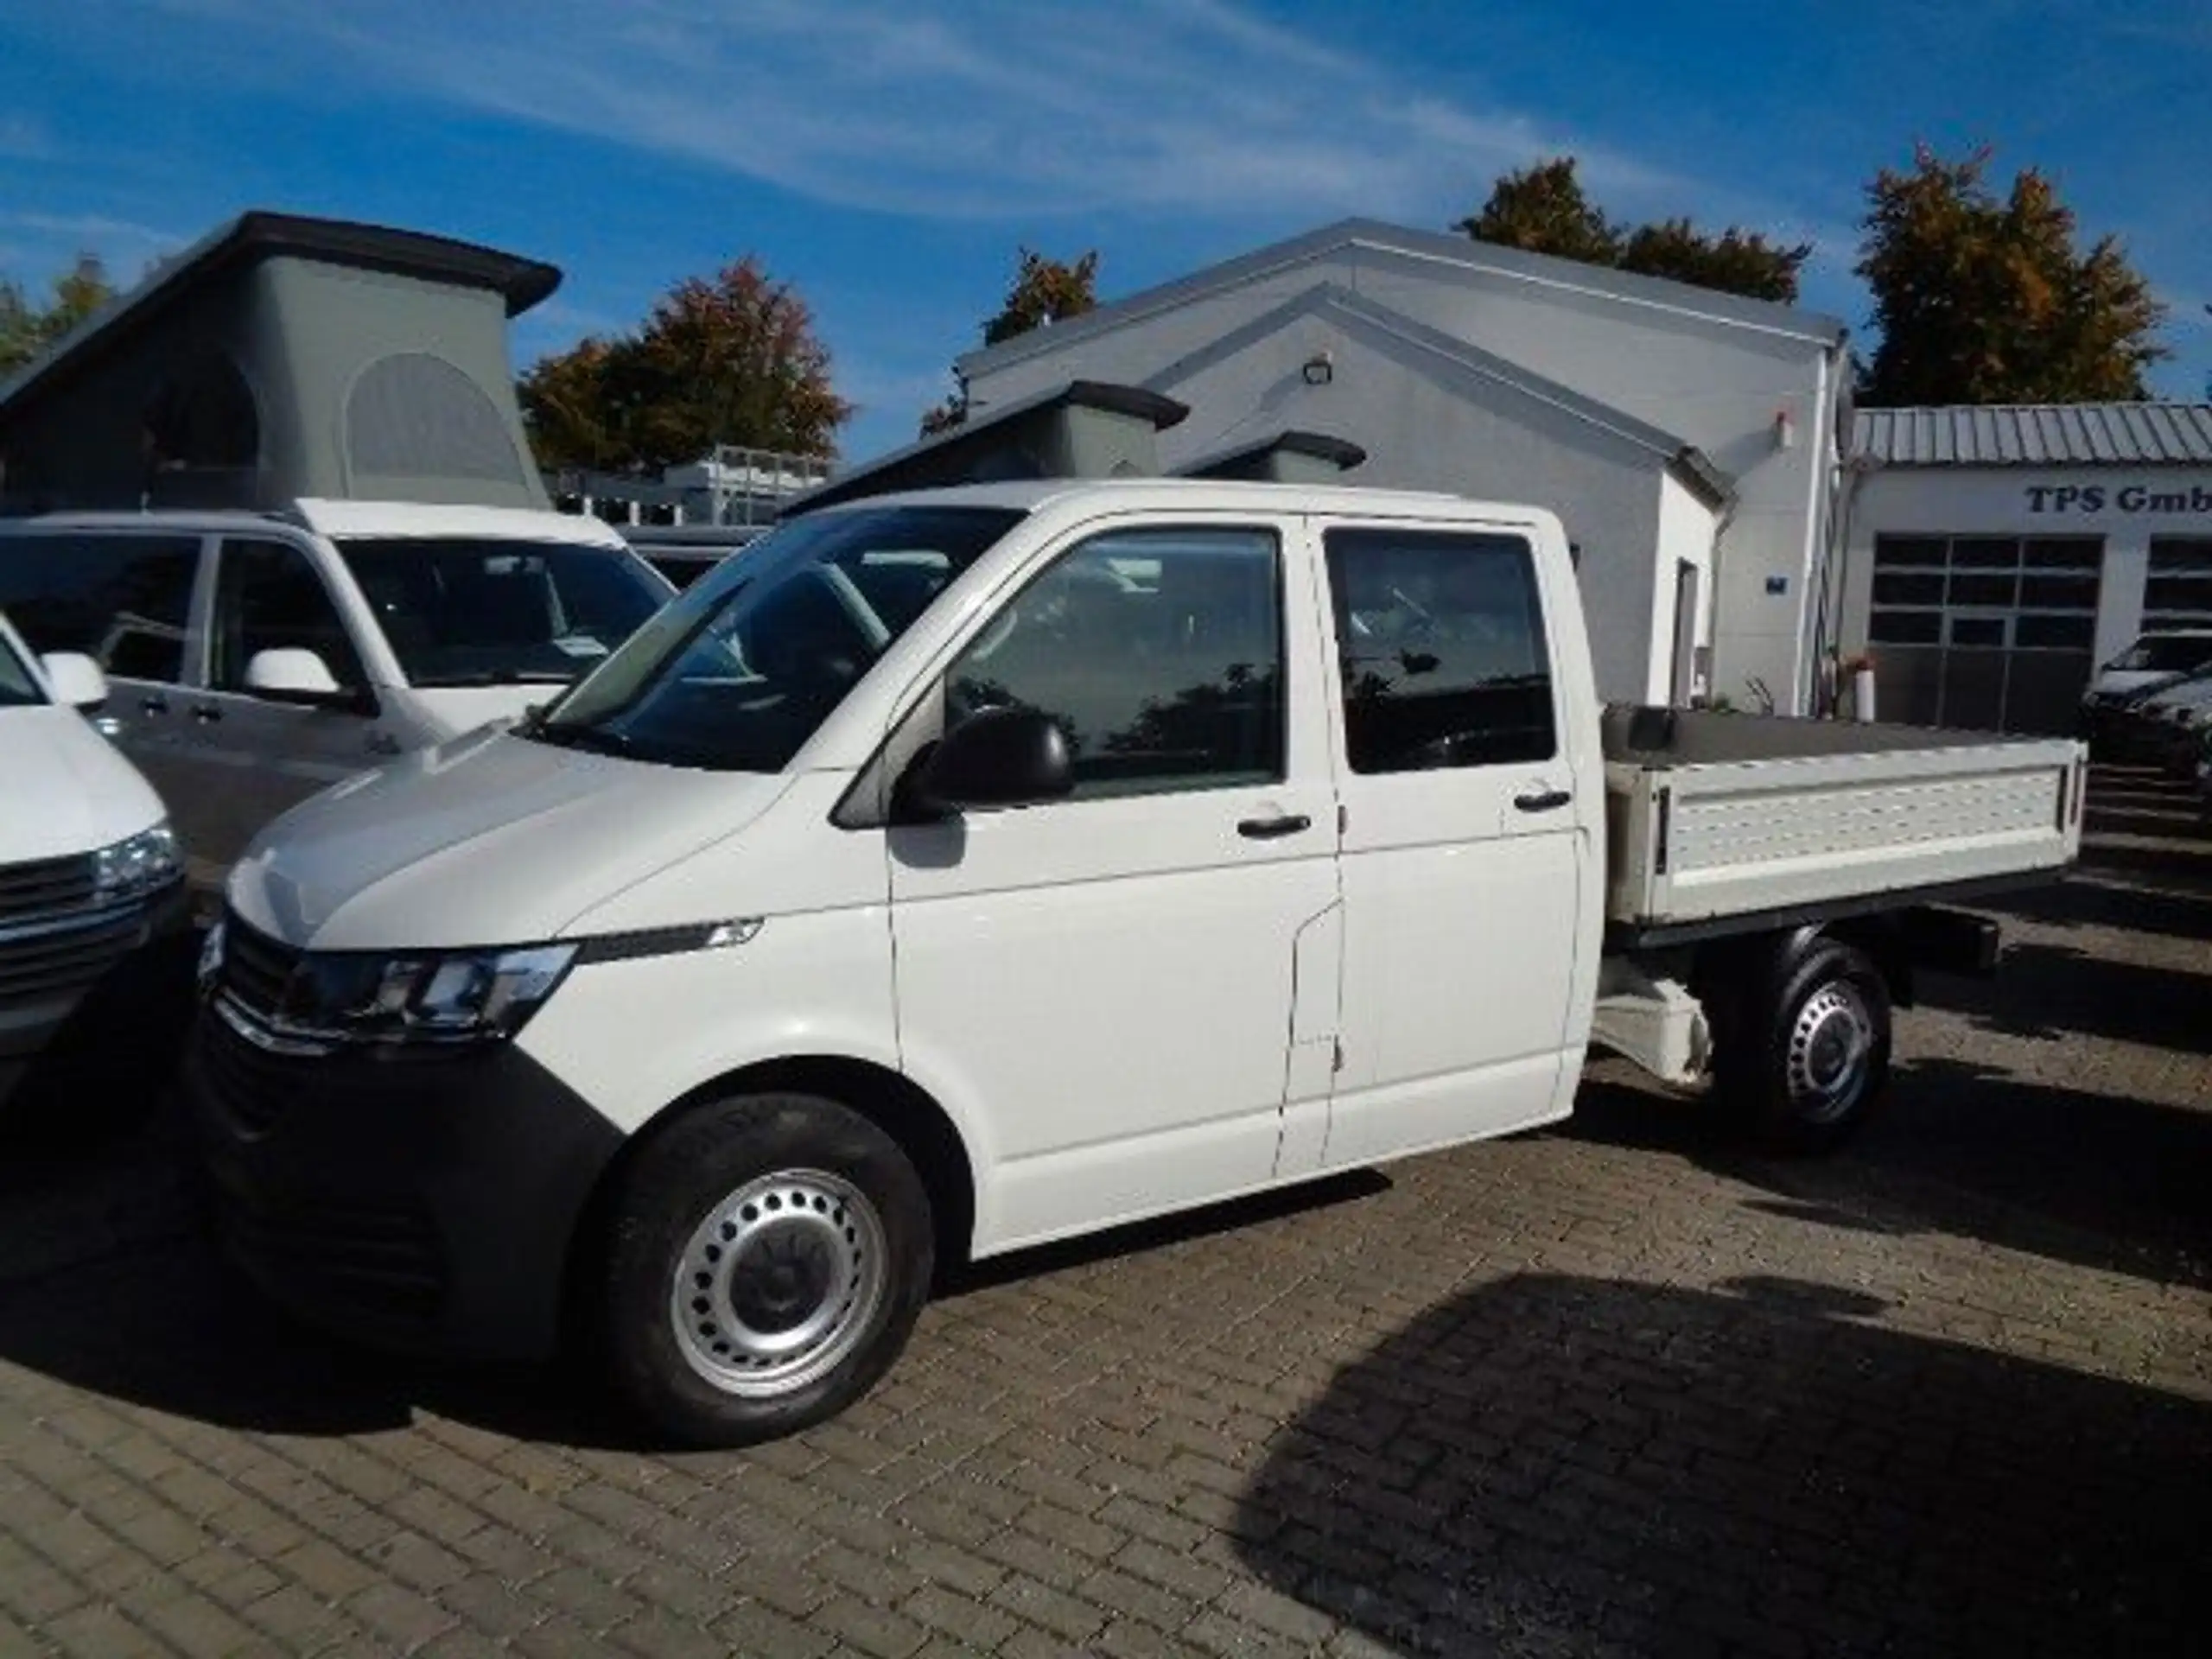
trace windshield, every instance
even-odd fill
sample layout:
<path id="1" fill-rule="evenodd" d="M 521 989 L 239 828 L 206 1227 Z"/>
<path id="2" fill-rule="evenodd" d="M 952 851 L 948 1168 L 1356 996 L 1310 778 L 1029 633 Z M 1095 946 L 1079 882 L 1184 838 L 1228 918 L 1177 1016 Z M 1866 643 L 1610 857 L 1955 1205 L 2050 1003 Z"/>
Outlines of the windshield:
<path id="1" fill-rule="evenodd" d="M 778 529 L 690 588 L 524 734 L 540 740 L 713 771 L 779 772 L 850 689 L 945 588 L 1024 517 L 1020 511 L 976 507 L 903 506 L 847 510 L 801 518 Z"/>
<path id="2" fill-rule="evenodd" d="M 343 537 L 335 542 L 412 686 L 424 688 L 573 680 L 596 666 L 665 602 L 670 594 L 638 561 L 618 550 L 582 544 L 483 538 Z"/>
<path id="3" fill-rule="evenodd" d="M 43 691 L 33 677 L 29 666 L 15 646 L 6 630 L 0 627 L 0 708 L 43 704 L 47 700 Z"/>
<path id="4" fill-rule="evenodd" d="M 2139 639 L 2134 645 L 2107 666 L 2114 671 L 2186 672 L 2212 664 L 2212 636 L 2150 636 Z"/>

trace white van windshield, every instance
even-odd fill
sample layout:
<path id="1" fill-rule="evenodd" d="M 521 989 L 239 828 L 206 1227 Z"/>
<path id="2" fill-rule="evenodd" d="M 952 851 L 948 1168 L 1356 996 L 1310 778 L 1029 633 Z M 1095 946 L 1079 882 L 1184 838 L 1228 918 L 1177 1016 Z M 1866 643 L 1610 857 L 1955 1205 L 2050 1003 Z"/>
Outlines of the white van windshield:
<path id="1" fill-rule="evenodd" d="M 900 506 L 829 512 L 786 523 L 697 582 L 523 734 L 537 740 L 699 769 L 779 772 L 879 657 L 953 581 L 1025 516 L 1020 511 L 980 507 Z"/>
<path id="2" fill-rule="evenodd" d="M 632 557 L 617 550 L 572 543 L 464 537 L 338 537 L 334 543 L 357 582 L 410 684 L 422 688 L 573 680 L 596 666 L 665 602 L 671 593 Z"/>

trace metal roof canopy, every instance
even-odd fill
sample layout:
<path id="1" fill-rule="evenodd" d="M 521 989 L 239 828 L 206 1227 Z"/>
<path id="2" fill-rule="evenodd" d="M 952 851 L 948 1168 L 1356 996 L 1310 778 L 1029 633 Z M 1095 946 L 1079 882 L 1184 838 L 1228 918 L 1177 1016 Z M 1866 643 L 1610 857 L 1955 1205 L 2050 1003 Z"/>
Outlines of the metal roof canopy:
<path id="1" fill-rule="evenodd" d="M 1285 429 L 1254 441 L 1202 455 L 1177 469 L 1177 477 L 1311 484 L 1332 481 L 1363 463 L 1368 452 L 1359 445 L 1331 435 L 1298 429 Z"/>
<path id="2" fill-rule="evenodd" d="M 2143 403 L 1859 409 L 1854 417 L 1853 456 L 1889 467 L 2212 466 L 2212 404 Z"/>
<path id="3" fill-rule="evenodd" d="M 1159 475 L 1158 432 L 1180 423 L 1189 413 L 1187 405 L 1155 391 L 1103 382 L 1077 380 L 987 411 L 973 412 L 962 424 L 862 465 L 784 503 L 780 516 L 786 518 L 856 498 L 950 485 L 1037 479 L 1089 479 Z"/>
<path id="4" fill-rule="evenodd" d="M 551 264 L 442 236 L 354 222 L 255 211 L 219 227 L 82 324 L 0 389 L 0 479 L 10 509 L 180 505 L 273 508 L 299 496 L 365 497 L 514 506 L 547 505 L 522 434 L 506 352 L 505 322 L 550 295 L 562 276 Z"/>

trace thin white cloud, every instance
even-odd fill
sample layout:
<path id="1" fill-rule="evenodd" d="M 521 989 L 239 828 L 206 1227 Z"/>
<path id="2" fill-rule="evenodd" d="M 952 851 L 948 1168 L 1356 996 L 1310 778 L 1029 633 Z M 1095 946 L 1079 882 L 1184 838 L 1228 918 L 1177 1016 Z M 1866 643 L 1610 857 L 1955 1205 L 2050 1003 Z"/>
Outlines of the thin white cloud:
<path id="1" fill-rule="evenodd" d="M 251 11 L 256 36 L 309 52 L 327 73 L 372 76 L 410 93 L 703 162 L 838 205 L 941 219 L 1070 216 L 1135 208 L 1262 219 L 1361 213 L 1428 221 L 1470 200 L 1497 172 L 1547 150 L 1573 149 L 1606 198 L 1696 200 L 1694 183 L 1659 172 L 1512 108 L 1479 109 L 1426 93 L 1372 60 L 1254 17 L 1228 0 L 1125 0 L 1112 5 L 858 0 L 834 6 L 805 0 L 640 0 L 613 9 L 597 0 L 479 0 L 472 4 L 267 0 Z M 195 8 L 212 26 L 240 16 L 226 0 L 170 0 Z"/>
<path id="2" fill-rule="evenodd" d="M 97 214 L 56 215 L 33 212 L 0 212 L 0 224 L 35 234 L 48 241 L 73 239 L 87 251 L 102 252 L 119 244 L 138 250 L 163 250 L 182 240 L 175 232 L 130 220 Z"/>
<path id="3" fill-rule="evenodd" d="M 0 113 L 0 158 L 18 161 L 44 161 L 54 158 L 58 150 L 45 126 L 29 116 L 19 111 Z"/>

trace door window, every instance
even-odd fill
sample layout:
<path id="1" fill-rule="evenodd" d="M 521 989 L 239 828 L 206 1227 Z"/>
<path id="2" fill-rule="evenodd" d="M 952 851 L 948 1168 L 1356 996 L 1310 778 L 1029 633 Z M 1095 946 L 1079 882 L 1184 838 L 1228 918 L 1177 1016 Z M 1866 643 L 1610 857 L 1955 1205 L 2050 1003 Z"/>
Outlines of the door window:
<path id="1" fill-rule="evenodd" d="M 224 543 L 219 564 L 210 683 L 218 690 L 244 691 L 247 669 L 257 652 L 280 648 L 307 649 L 320 657 L 340 687 L 359 688 L 366 678 L 327 590 L 304 552 L 285 543 L 235 540 Z"/>
<path id="2" fill-rule="evenodd" d="M 1157 528 L 1097 536 L 1065 554 L 1011 601 L 946 675 L 947 726 L 988 707 L 1021 707 L 1052 715 L 1067 736 L 1077 798 L 1215 789 L 1280 781 L 1285 775 L 1286 698 L 1280 547 L 1274 532 L 1257 529 Z"/>
<path id="3" fill-rule="evenodd" d="M 1361 528 L 1326 531 L 1325 545 L 1342 671 L 1348 758 L 1354 772 L 1370 774 L 1537 761 L 1556 752 L 1556 730 L 1548 653 L 1531 549 L 1522 538 L 1497 534 Z"/>
<path id="4" fill-rule="evenodd" d="M 0 540 L 0 605 L 35 652 L 78 652 L 92 657 L 115 678 L 174 683 L 183 680 L 190 601 L 201 545 L 196 537 L 68 533 L 12 536 Z"/>

